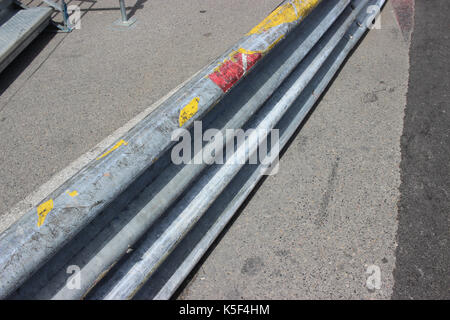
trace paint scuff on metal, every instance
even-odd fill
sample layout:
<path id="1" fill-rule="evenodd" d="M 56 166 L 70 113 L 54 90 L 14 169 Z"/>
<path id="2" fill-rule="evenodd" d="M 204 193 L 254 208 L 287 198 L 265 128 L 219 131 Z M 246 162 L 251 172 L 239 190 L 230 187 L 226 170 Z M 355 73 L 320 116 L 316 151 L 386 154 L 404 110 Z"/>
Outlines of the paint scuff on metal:
<path id="1" fill-rule="evenodd" d="M 294 0 L 284 4 L 280 6 L 276 9 L 259 24 L 252 29 L 247 35 L 256 34 L 260 34 L 280 25 L 287 23 L 295 22 L 303 17 L 307 16 L 311 12 L 309 11 L 313 10 L 321 0 Z"/>
<path id="2" fill-rule="evenodd" d="M 285 37 L 289 30 L 292 23 L 298 23 L 306 17 L 322 0 L 294 0 L 285 3 L 277 8 L 267 17 L 247 34 L 238 50 L 233 50 L 207 77 L 225 92 L 226 92 L 232 87 L 267 53 L 281 40 Z"/>
<path id="3" fill-rule="evenodd" d="M 198 106 L 200 99 L 199 97 L 195 97 L 185 106 L 184 106 L 180 112 L 179 117 L 179 126 L 181 127 L 191 118 L 196 114 L 198 110 Z"/>
<path id="4" fill-rule="evenodd" d="M 110 149 L 97 158 L 96 160 L 99 160 L 103 158 L 112 152 L 117 149 L 121 146 L 124 145 L 126 146 L 128 143 L 123 140 L 121 140 L 118 142 Z"/>
<path id="5" fill-rule="evenodd" d="M 42 226 L 47 216 L 53 208 L 53 200 L 51 199 L 39 205 L 37 208 L 38 219 L 37 226 L 40 227 Z"/>

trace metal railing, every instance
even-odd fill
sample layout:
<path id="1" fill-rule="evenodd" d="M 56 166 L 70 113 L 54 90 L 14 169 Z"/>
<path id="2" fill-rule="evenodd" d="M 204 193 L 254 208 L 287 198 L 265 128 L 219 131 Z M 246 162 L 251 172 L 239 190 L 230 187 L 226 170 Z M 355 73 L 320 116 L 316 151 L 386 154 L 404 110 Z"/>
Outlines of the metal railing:
<path id="1" fill-rule="evenodd" d="M 57 1 L 49 0 L 40 0 L 57 11 L 61 13 L 63 21 L 63 24 L 55 23 L 53 24 L 60 30 L 64 32 L 71 32 L 75 27 L 74 23 L 70 18 L 70 12 L 66 0 L 55 0 Z M 115 25 L 128 27 L 136 22 L 136 18 L 127 16 L 126 9 L 125 0 L 119 0 L 120 18 L 114 22 Z"/>

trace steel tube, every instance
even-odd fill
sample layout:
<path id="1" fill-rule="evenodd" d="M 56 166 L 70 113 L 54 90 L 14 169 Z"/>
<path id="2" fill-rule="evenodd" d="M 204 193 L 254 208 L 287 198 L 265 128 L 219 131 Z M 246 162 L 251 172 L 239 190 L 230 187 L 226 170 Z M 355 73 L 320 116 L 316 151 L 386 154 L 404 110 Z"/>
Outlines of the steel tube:
<path id="1" fill-rule="evenodd" d="M 128 208 L 121 212 L 123 205 L 105 207 L 109 200 L 91 203 L 93 193 L 86 194 L 86 203 L 73 207 L 55 199 L 56 208 L 75 209 L 74 229 L 70 230 L 60 221 L 61 225 L 47 224 L 39 230 L 36 242 L 40 247 L 28 246 L 26 239 L 37 237 L 25 227 L 25 236 L 21 238 L 13 237 L 11 232 L 28 225 L 29 214 L 5 234 L 0 234 L 0 250 L 6 254 L 0 258 L 0 298 L 11 292 L 78 231 L 83 229 L 82 246 L 71 242 L 56 256 L 64 259 L 55 264 L 45 265 L 40 269 L 39 275 L 43 281 L 29 280 L 22 293 L 29 292 L 35 298 L 71 299 L 82 298 L 96 285 L 90 298 L 131 299 L 150 277 L 155 278 L 155 270 L 172 258 L 175 248 L 179 253 L 192 230 L 197 230 L 199 219 L 210 216 L 211 208 L 222 196 L 229 185 L 236 186 L 234 178 L 244 171 L 250 173 L 248 169 L 242 170 L 245 162 L 231 163 L 232 159 L 224 165 L 191 164 L 180 167 L 170 163 L 147 187 L 138 187 L 140 194 L 128 202 Z M 259 141 L 263 140 L 269 130 L 279 125 L 282 131 L 279 147 L 283 147 L 317 100 L 350 51 L 366 31 L 367 12 L 361 12 L 367 5 L 376 4 L 381 7 L 385 0 L 352 0 L 352 10 L 348 9 L 349 0 L 322 2 L 322 8 L 329 8 L 308 32 L 298 30 L 290 33 L 290 39 L 275 47 L 260 65 L 233 91 L 228 95 L 208 114 L 200 110 L 209 127 L 219 129 L 223 138 L 203 146 L 207 148 L 216 143 L 222 148 L 228 143 L 225 129 L 256 128 L 249 138 L 253 143 L 240 145 L 234 154 L 242 154 L 246 160 L 257 151 Z M 261 177 L 265 165 L 260 165 L 243 183 L 239 192 L 224 210 L 218 211 L 209 230 L 202 231 L 203 237 L 179 266 L 156 294 L 155 299 L 167 299 L 192 269 Z M 158 135 L 167 136 L 173 126 L 165 121 L 171 118 L 161 108 L 151 119 L 161 121 L 135 128 L 129 136 L 134 139 L 129 150 L 133 157 L 138 155 L 132 170 L 126 167 L 112 179 L 117 190 L 124 190 L 129 182 L 142 173 L 144 160 L 149 162 L 150 154 L 139 154 L 139 146 L 150 137 L 149 128 L 156 125 L 164 128 Z M 102 172 L 92 176 L 92 166 L 85 169 L 60 190 L 76 181 L 80 189 L 84 184 L 93 185 L 98 192 L 93 199 L 106 199 Z M 65 287 L 66 265 L 81 265 L 82 288 L 76 290 Z M 99 231 L 88 235 L 86 225 L 99 212 Z M 194 83 L 206 85 L 203 72 L 183 88 L 189 92 L 197 90 Z M 122 163 L 127 158 L 120 155 L 104 162 L 106 170 Z M 130 255 L 118 263 L 106 278 L 102 278 L 135 242 L 139 244 Z M 158 136 L 156 149 L 165 150 L 158 157 L 168 156 L 170 151 Z M 190 95 L 179 92 L 172 101 L 185 101 Z M 55 221 L 67 217 L 68 213 L 54 212 Z M 122 19 L 127 20 L 124 1 L 120 0 Z M 209 101 L 217 100 L 218 94 L 214 92 Z M 117 196 L 117 191 L 107 197 L 111 199 Z M 58 239 L 51 246 L 48 239 Z M 118 214 L 112 221 L 108 216 L 115 216 L 116 209 Z M 208 160 L 215 159 L 208 153 Z M 19 245 L 12 245 L 17 238 Z M 77 215 L 85 211 L 87 216 Z M 352 25 L 356 19 L 360 23 Z M 134 173 L 126 178 L 126 173 Z M 81 183 L 78 176 L 84 177 Z"/>
<path id="2" fill-rule="evenodd" d="M 125 24 L 128 20 L 126 12 L 125 1 L 123 0 L 119 0 L 121 15 L 122 22 L 125 22 Z"/>
<path id="3" fill-rule="evenodd" d="M 83 280 L 82 287 L 78 290 L 69 289 L 64 286 L 54 295 L 52 299 L 72 299 L 81 298 L 99 278 L 107 270 L 125 253 L 129 246 L 138 240 L 144 233 L 181 194 L 186 188 L 208 165 L 204 163 L 197 165 L 187 165 L 179 172 L 155 194 L 150 202 L 130 221 L 124 226 L 119 220 L 128 216 L 126 211 L 112 222 L 110 228 L 106 228 L 98 237 L 104 238 L 109 234 L 115 234 L 107 243 L 103 243 L 100 250 L 93 257 L 89 248 L 76 257 L 69 264 L 83 265 L 81 272 Z M 332 6 L 332 10 L 326 12 L 325 16 L 315 29 L 302 40 L 302 45 L 288 50 L 283 51 L 289 53 L 282 64 L 277 65 L 276 70 L 268 69 L 257 70 L 268 75 L 260 88 L 248 88 L 256 93 L 242 105 L 235 104 L 239 106 L 232 118 L 219 126 L 224 137 L 225 130 L 239 128 L 255 113 L 286 77 L 307 54 L 346 7 L 342 4 L 350 2 L 340 2 L 339 5 Z M 166 178 L 163 174 L 151 184 L 159 187 Z M 283 54 L 280 49 L 278 59 L 282 59 Z M 97 245 L 95 239 L 90 246 L 93 247 Z M 132 202 L 129 211 L 134 210 Z M 228 141 L 224 140 L 223 145 Z M 83 263 L 76 262 L 83 261 Z"/>
<path id="4" fill-rule="evenodd" d="M 177 219 L 152 246 L 144 252 L 140 249 L 135 253 L 139 256 L 138 262 L 132 266 L 125 276 L 121 278 L 104 299 L 129 299 L 156 269 L 195 223 L 202 215 L 238 172 L 243 165 L 242 163 L 234 164 L 227 162 L 211 179 L 202 191 L 190 202 Z M 279 92 L 266 103 L 273 108 L 257 127 L 257 130 L 269 130 L 273 128 L 311 80 L 340 41 L 359 12 L 368 1 L 363 1 L 344 22 L 316 55 L 312 61 L 308 61 L 307 68 L 300 68 L 292 75 L 298 77 L 294 83 L 283 84 L 281 91 L 282 97 Z M 245 143 L 236 151 L 246 155 L 246 159 L 255 152 L 258 145 L 254 144 L 248 148 Z M 261 141 L 264 137 L 260 133 L 265 131 L 252 132 L 259 137 L 250 137 L 249 141 Z M 288 90 L 283 87 L 290 86 Z"/>
<path id="5" fill-rule="evenodd" d="M 75 176 L 67 181 L 40 204 L 49 209 L 44 209 L 45 220 L 40 218 L 39 206 L 31 209 L 20 220 L 4 233 L 0 235 L 0 270 L 0 298 L 8 296 L 21 285 L 81 231 L 142 174 L 158 158 L 172 145 L 168 132 L 179 127 L 178 118 L 182 107 L 187 105 L 192 98 L 198 96 L 200 100 L 197 113 L 182 126 L 189 128 L 193 121 L 202 117 L 227 93 L 210 80 L 207 76 L 227 59 L 229 55 L 239 48 L 263 50 L 261 56 L 265 55 L 272 50 L 273 41 L 284 37 L 305 18 L 301 16 L 295 22 L 283 24 L 276 28 L 272 28 L 273 32 L 266 32 L 245 37 L 212 64 L 205 68 L 201 72 L 161 105 L 153 114 L 142 121 L 127 133 L 120 142 L 122 147 L 117 144 L 103 155 L 78 172 Z M 82 194 L 75 199 L 67 196 L 66 190 L 83 190 Z M 349 4 L 346 0 L 339 1 L 325 1 L 323 5 L 333 4 L 337 7 Z M 313 8 L 321 1 L 315 0 L 303 1 Z M 262 44 L 270 45 L 261 49 Z M 115 175 L 105 175 L 113 171 Z"/>
<path id="6" fill-rule="evenodd" d="M 233 199 L 213 225 L 179 266 L 175 273 L 166 281 L 164 286 L 155 294 L 154 299 L 161 300 L 165 300 L 169 299 L 182 283 L 217 237 L 228 223 L 231 219 L 236 211 L 256 185 L 263 175 L 261 169 L 264 169 L 262 164 L 246 182 L 237 196 Z M 304 98 L 299 103 L 300 109 L 280 138 L 280 150 L 286 145 L 290 138 L 322 94 L 347 57 L 350 52 L 356 45 L 366 31 L 367 28 L 354 26 L 352 30 L 348 33 L 349 37 L 342 42 L 329 59 L 330 66 L 325 66 L 312 82 L 310 91 L 306 93 L 310 96 Z M 375 3 L 381 8 L 386 1 L 380 0 Z M 376 2 L 371 1 L 370 5 Z M 311 94 L 313 90 L 315 94 Z"/>

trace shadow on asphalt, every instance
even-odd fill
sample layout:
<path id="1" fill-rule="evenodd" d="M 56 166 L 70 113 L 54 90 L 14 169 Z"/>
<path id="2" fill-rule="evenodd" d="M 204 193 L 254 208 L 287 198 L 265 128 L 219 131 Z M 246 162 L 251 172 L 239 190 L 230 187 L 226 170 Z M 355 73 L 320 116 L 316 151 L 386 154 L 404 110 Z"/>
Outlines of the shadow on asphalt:
<path id="1" fill-rule="evenodd" d="M 0 82 L 0 95 L 2 95 L 7 89 L 22 73 L 41 52 L 54 37 L 55 37 L 56 33 L 52 32 L 46 32 L 44 31 L 33 40 L 1 73 Z M 36 69 L 33 73 L 37 71 Z"/>

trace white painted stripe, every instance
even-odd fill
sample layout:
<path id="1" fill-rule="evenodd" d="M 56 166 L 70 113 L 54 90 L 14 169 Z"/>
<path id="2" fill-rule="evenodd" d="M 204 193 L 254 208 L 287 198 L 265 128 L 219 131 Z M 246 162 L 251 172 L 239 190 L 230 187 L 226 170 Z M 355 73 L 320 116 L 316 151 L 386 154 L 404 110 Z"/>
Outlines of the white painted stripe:
<path id="1" fill-rule="evenodd" d="M 247 71 L 247 55 L 243 53 L 241 54 L 242 58 L 243 71 L 244 75 Z"/>

